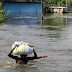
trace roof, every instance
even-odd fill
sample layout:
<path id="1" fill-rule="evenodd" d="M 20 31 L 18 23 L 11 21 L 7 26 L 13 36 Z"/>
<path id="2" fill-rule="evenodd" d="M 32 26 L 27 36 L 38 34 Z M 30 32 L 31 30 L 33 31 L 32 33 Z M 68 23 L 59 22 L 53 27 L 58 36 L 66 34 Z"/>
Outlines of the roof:
<path id="1" fill-rule="evenodd" d="M 67 8 L 65 7 L 57 7 L 51 6 L 48 8 Z"/>
<path id="2" fill-rule="evenodd" d="M 36 2 L 36 0 L 0 0 L 0 2 Z"/>
<path id="3" fill-rule="evenodd" d="M 6 0 L 0 0 L 0 2 L 4 2 Z"/>

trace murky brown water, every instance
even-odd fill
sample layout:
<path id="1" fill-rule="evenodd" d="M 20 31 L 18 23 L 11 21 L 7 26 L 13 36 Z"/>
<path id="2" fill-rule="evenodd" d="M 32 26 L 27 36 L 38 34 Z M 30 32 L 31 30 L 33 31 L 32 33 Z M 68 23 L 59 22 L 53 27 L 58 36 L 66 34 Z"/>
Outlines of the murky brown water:
<path id="1" fill-rule="evenodd" d="M 12 21 L 4 23 L 0 25 L 0 71 L 3 72 L 72 72 L 72 13 L 68 14 L 47 14 L 44 16 L 43 25 L 42 27 L 41 25 L 41 21 L 37 19 L 37 16 L 33 16 L 27 15 L 28 16 L 23 15 L 12 17 L 10 17 L 10 20 Z M 35 49 L 39 57 L 41 55 L 47 55 L 50 57 L 43 59 L 44 58 L 37 60 L 29 61 L 27 65 L 21 65 L 17 66 L 15 65 L 15 61 L 7 56 L 8 53 L 11 49 L 11 44 L 16 41 L 22 41 L 27 42 L 34 46 Z"/>

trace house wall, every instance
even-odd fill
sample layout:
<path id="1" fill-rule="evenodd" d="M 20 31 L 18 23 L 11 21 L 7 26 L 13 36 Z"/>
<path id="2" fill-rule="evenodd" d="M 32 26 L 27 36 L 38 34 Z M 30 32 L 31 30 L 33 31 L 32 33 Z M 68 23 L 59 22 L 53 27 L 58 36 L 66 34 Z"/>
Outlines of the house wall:
<path id="1" fill-rule="evenodd" d="M 56 13 L 62 13 L 63 12 L 63 8 L 51 8 L 50 11 Z"/>
<path id="2" fill-rule="evenodd" d="M 63 8 L 56 8 L 55 7 L 54 12 L 61 13 L 63 12 Z"/>
<path id="3" fill-rule="evenodd" d="M 36 2 L 38 0 L 0 0 L 0 2 Z"/>
<path id="4" fill-rule="evenodd" d="M 10 9 L 10 13 L 41 13 L 41 3 L 4 3 L 4 8 L 5 12 L 9 11 Z M 44 8 L 45 10 L 45 5 Z"/>
<path id="5" fill-rule="evenodd" d="M 38 0 L 17 0 L 17 2 L 36 2 Z"/>

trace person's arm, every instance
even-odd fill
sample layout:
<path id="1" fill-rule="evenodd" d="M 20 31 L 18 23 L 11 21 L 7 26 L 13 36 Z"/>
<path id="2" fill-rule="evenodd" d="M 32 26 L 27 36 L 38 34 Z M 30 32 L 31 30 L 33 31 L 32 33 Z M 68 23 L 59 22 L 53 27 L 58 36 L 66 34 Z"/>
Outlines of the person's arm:
<path id="1" fill-rule="evenodd" d="M 47 55 L 45 56 L 39 56 L 36 58 L 40 59 L 38 58 L 44 58 L 49 57 Z"/>
<path id="2" fill-rule="evenodd" d="M 27 60 L 31 60 L 43 58 L 47 57 L 49 56 L 37 56 L 37 55 L 34 49 L 33 48 L 34 54 L 34 56 L 32 57 L 27 57 Z"/>
<path id="3" fill-rule="evenodd" d="M 33 50 L 34 52 L 34 58 L 37 59 L 48 57 L 49 56 L 37 56 L 36 52 L 35 51 L 36 50 Z"/>
<path id="4" fill-rule="evenodd" d="M 19 58 L 16 56 L 11 55 L 11 54 L 16 47 L 17 46 L 19 45 L 16 45 L 8 54 L 9 57 L 15 59 Z"/>
<path id="5" fill-rule="evenodd" d="M 33 48 L 34 54 L 34 58 L 36 59 L 45 58 L 49 56 L 37 56 L 37 55 L 34 49 Z"/>

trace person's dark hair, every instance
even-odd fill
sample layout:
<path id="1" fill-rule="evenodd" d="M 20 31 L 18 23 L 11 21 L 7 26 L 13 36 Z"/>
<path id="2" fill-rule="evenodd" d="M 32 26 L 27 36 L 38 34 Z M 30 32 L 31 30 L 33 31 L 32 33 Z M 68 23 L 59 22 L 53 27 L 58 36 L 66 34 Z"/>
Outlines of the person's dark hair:
<path id="1" fill-rule="evenodd" d="M 21 55 L 19 56 L 28 56 L 25 54 Z"/>

